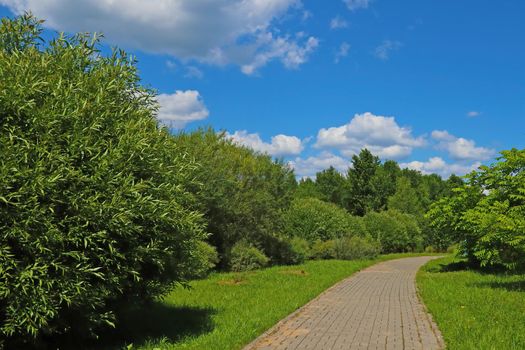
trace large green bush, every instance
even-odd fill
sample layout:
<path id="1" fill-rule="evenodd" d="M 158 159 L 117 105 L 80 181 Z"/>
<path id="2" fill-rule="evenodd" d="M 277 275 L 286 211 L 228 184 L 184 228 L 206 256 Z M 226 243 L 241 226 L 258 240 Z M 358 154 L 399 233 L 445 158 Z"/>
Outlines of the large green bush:
<path id="1" fill-rule="evenodd" d="M 421 231 L 415 218 L 411 215 L 389 210 L 384 212 L 370 212 L 365 215 L 364 220 L 367 230 L 373 239 L 377 240 L 381 244 L 382 252 L 387 253 L 412 251 L 421 249 L 422 242 Z"/>
<path id="2" fill-rule="evenodd" d="M 314 198 L 298 198 L 293 201 L 291 206 L 285 216 L 286 227 L 286 231 L 289 236 L 301 237 L 312 243 L 318 240 L 324 241 L 337 238 L 344 235 L 353 234 L 353 230 L 360 231 L 362 228 L 357 221 L 353 219 L 349 213 L 344 209 L 334 204 L 325 202 Z M 355 233 L 360 235 L 360 232 Z"/>
<path id="3" fill-rule="evenodd" d="M 354 236 L 352 237 L 343 237 L 335 240 L 333 250 L 335 259 L 347 260 L 364 259 L 371 259 L 376 257 L 381 251 L 381 247 L 379 243 L 371 238 L 365 237 Z"/>
<path id="4" fill-rule="evenodd" d="M 200 207 L 208 224 L 208 230 L 211 234 L 210 243 L 217 247 L 222 259 L 221 266 L 227 268 L 229 253 L 234 244 L 240 240 L 245 240 L 259 247 L 273 260 L 279 260 L 279 254 L 282 238 L 280 233 L 283 229 L 282 214 L 289 205 L 296 182 L 292 171 L 281 162 L 272 160 L 270 156 L 257 153 L 250 149 L 236 144 L 223 135 L 209 129 L 175 135 L 177 144 L 193 158 L 198 160 L 199 165 L 193 173 L 197 181 L 203 185 L 194 189 Z"/>
<path id="5" fill-rule="evenodd" d="M 167 131 L 159 129 L 154 116 L 156 108 L 153 93 L 140 87 L 134 61 L 122 53 L 116 52 L 109 57 L 102 57 L 96 50 L 97 41 L 83 36 L 61 37 L 41 44 L 39 22 L 27 15 L 14 20 L 2 19 L 0 30 L 0 340 L 28 339 L 76 329 L 87 333 L 114 322 L 113 310 L 121 301 L 133 299 L 147 300 L 159 295 L 175 282 L 182 282 L 203 269 L 204 260 L 198 252 L 199 242 L 205 238 L 201 215 L 189 209 L 194 205 L 193 196 L 186 190 L 195 185 L 192 176 L 194 165 L 181 153 Z"/>

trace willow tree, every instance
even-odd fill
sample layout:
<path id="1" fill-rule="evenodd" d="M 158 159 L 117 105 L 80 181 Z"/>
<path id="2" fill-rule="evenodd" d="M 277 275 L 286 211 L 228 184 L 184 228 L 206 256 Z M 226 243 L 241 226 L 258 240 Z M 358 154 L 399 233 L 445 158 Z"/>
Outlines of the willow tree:
<path id="1" fill-rule="evenodd" d="M 28 14 L 14 19 L 2 19 L 0 28 L 0 343 L 17 339 L 36 339 L 41 336 L 77 329 L 91 333 L 99 327 L 115 324 L 115 306 L 125 300 L 147 300 L 159 295 L 175 282 L 183 282 L 204 265 L 197 251 L 205 235 L 200 214 L 192 209 L 194 200 L 186 188 L 193 187 L 192 173 L 193 165 L 177 148 L 169 132 L 158 127 L 155 117 L 157 106 L 152 92 L 140 86 L 134 60 L 120 50 L 106 58 L 97 51 L 98 39 L 82 35 L 69 36 L 61 35 L 47 42 L 42 37 L 41 22 Z"/>

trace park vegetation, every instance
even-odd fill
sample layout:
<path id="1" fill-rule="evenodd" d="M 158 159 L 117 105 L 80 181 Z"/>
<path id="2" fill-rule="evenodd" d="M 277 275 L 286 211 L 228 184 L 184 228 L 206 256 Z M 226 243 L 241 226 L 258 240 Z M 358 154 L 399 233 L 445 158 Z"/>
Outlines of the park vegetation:
<path id="1" fill-rule="evenodd" d="M 310 259 L 371 259 L 382 253 L 441 251 L 458 242 L 463 253 L 483 264 L 501 264 L 512 268 L 524 262 L 524 152 L 515 150 L 504 152 L 500 162 L 470 175 L 466 182 L 454 175 L 447 179 L 402 168 L 394 161 L 382 161 L 366 149 L 352 157 L 352 166 L 343 174 L 332 168 L 319 172 L 314 179 L 297 180 L 293 170 L 284 162 L 235 143 L 224 134 L 211 129 L 174 133 L 157 122 L 155 92 L 141 85 L 134 59 L 118 49 L 106 57 L 98 51 L 99 39 L 84 34 L 72 36 L 60 35 L 48 41 L 42 39 L 41 22 L 28 14 L 14 19 L 3 19 L 0 28 L 0 330 L 0 346 L 35 343 L 64 334 L 81 338 L 96 336 L 103 328 L 116 326 L 119 312 L 127 305 L 151 302 L 173 288 L 204 276 L 212 269 L 241 272 L 273 265 L 301 264 Z"/>

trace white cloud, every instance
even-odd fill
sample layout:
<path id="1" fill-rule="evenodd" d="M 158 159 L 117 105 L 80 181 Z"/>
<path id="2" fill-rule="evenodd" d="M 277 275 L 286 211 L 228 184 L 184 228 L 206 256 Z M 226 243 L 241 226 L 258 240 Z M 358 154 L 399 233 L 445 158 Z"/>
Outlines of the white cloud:
<path id="1" fill-rule="evenodd" d="M 17 14 L 30 10 L 37 16 L 47 20 L 46 26 L 57 30 L 69 32 L 103 32 L 109 42 L 125 47 L 174 56 L 183 61 L 193 60 L 218 65 L 231 64 L 244 65 L 253 61 L 254 57 L 272 49 L 274 45 L 266 42 L 260 47 L 258 38 L 276 32 L 275 22 L 292 10 L 300 11 L 300 0 L 151 0 L 147 1 L 131 0 L 0 0 L 0 4 L 6 5 Z M 284 40 L 292 52 L 280 54 L 279 58 L 294 54 L 300 44 L 287 38 L 273 35 L 270 39 L 276 42 Z"/>
<path id="2" fill-rule="evenodd" d="M 373 153 L 384 159 L 398 159 L 403 158 L 411 154 L 413 148 L 417 147 L 421 147 L 425 145 L 425 140 L 421 137 L 414 138 L 409 127 L 402 127 L 397 124 L 394 117 L 377 116 L 369 112 L 362 114 L 356 114 L 350 122 L 342 126 L 323 129 L 319 130 L 317 137 L 316 148 L 333 148 L 337 149 L 345 156 L 350 156 L 357 153 L 363 148 L 367 148 Z"/>
<path id="3" fill-rule="evenodd" d="M 299 66 L 307 61 L 310 54 L 316 49 L 320 42 L 314 37 L 309 37 L 303 45 L 299 44 L 298 42 L 287 37 L 279 37 L 275 38 L 272 33 L 265 33 L 260 35 L 257 41 L 258 51 L 250 62 L 242 65 L 241 68 L 242 72 L 248 75 L 254 74 L 259 68 L 264 66 L 270 61 L 274 59 L 279 59 L 287 69 L 297 69 Z"/>
<path id="4" fill-rule="evenodd" d="M 479 160 L 481 161 L 490 159 L 496 154 L 495 150 L 483 147 L 477 147 L 474 141 L 452 135 L 444 130 L 436 130 L 432 132 L 432 138 L 438 142 L 437 147 L 439 149 L 446 150 L 453 159 L 458 160 Z"/>
<path id="5" fill-rule="evenodd" d="M 480 162 L 476 162 L 472 164 L 449 163 L 445 162 L 442 158 L 438 157 L 431 157 L 428 161 L 424 162 L 418 161 L 414 161 L 406 163 L 401 163 L 400 166 L 402 168 L 407 168 L 420 171 L 424 174 L 428 174 L 435 173 L 447 179 L 451 174 L 460 175 L 464 175 L 472 171 L 477 169 L 481 164 Z"/>
<path id="6" fill-rule="evenodd" d="M 349 10 L 353 11 L 359 9 L 368 7 L 371 0 L 343 0 Z"/>
<path id="7" fill-rule="evenodd" d="M 351 163 L 347 160 L 339 156 L 333 154 L 329 152 L 323 152 L 316 156 L 309 157 L 305 159 L 298 157 L 294 160 L 289 162 L 289 164 L 294 170 L 296 175 L 300 177 L 314 177 L 316 173 L 328 168 L 332 166 L 336 169 L 341 172 L 346 172 Z"/>
<path id="8" fill-rule="evenodd" d="M 209 113 L 198 91 L 192 90 L 183 91 L 179 90 L 172 94 L 161 94 L 156 98 L 160 106 L 157 118 L 163 123 L 175 128 L 183 128 L 188 123 L 194 121 L 206 119 L 208 117 Z"/>
<path id="9" fill-rule="evenodd" d="M 469 111 L 468 113 L 467 111 L 467 116 L 472 118 L 477 117 L 481 115 L 481 112 L 477 111 Z"/>
<path id="10" fill-rule="evenodd" d="M 237 143 L 251 148 L 256 151 L 269 154 L 273 156 L 287 156 L 300 154 L 304 148 L 303 142 L 298 138 L 294 136 L 289 136 L 281 134 L 272 137 L 270 143 L 265 143 L 257 133 L 250 134 L 244 130 L 240 131 L 237 131 L 232 134 L 226 133 L 226 137 L 231 139 Z"/>
<path id="11" fill-rule="evenodd" d="M 346 28 L 348 27 L 348 22 L 340 17 L 339 16 L 335 16 L 330 22 L 330 27 L 332 30 Z"/>
<path id="12" fill-rule="evenodd" d="M 339 63 L 341 59 L 342 58 L 347 57 L 350 49 L 351 48 L 350 44 L 344 42 L 340 45 L 339 49 L 336 54 L 334 59 L 335 63 Z"/>
<path id="13" fill-rule="evenodd" d="M 203 79 L 204 74 L 200 69 L 194 66 L 187 66 L 186 68 L 186 72 L 184 76 L 184 77 L 189 78 Z"/>
<path id="14" fill-rule="evenodd" d="M 402 43 L 398 41 L 384 40 L 380 45 L 376 47 L 374 51 L 374 55 L 378 58 L 385 61 L 389 59 L 392 52 L 392 51 L 396 51 L 400 49 L 402 47 Z"/>

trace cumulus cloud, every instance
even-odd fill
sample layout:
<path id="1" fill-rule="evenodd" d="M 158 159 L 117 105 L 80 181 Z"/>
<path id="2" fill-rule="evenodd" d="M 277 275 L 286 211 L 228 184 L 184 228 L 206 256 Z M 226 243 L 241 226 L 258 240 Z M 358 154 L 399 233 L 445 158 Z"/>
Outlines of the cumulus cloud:
<path id="1" fill-rule="evenodd" d="M 351 48 L 350 44 L 344 42 L 340 45 L 339 49 L 336 54 L 334 59 L 335 63 L 339 63 L 341 59 L 342 58 L 347 57 L 350 49 Z"/>
<path id="2" fill-rule="evenodd" d="M 375 48 L 374 53 L 375 57 L 385 61 L 389 59 L 392 52 L 398 50 L 402 47 L 402 43 L 398 41 L 384 40 L 380 45 Z"/>
<path id="3" fill-rule="evenodd" d="M 163 123 L 175 128 L 183 128 L 187 123 L 208 118 L 209 113 L 198 91 L 192 90 L 183 91 L 179 90 L 172 94 L 161 94 L 156 98 L 160 106 L 157 118 Z"/>
<path id="4" fill-rule="evenodd" d="M 162 0 L 139 1 L 133 0 L 0 0 L 0 4 L 6 5 L 14 12 L 19 14 L 30 9 L 38 17 L 47 19 L 46 26 L 57 30 L 69 32 L 103 32 L 107 40 L 117 45 L 153 53 L 168 54 L 184 61 L 191 60 L 219 65 L 230 64 L 249 64 L 257 56 L 277 45 L 284 49 L 288 47 L 292 52 L 273 57 L 279 58 L 293 56 L 301 44 L 286 37 L 272 36 L 270 40 L 278 42 L 274 45 L 266 42 L 259 46 L 259 38 L 277 32 L 274 26 L 276 20 L 284 16 L 292 9 L 300 9 L 300 0 Z M 289 43 L 282 47 L 283 40 Z"/>
<path id="5" fill-rule="evenodd" d="M 481 166 L 481 162 L 476 162 L 471 164 L 449 163 L 445 162 L 442 158 L 438 157 L 431 157 L 428 161 L 424 162 L 418 161 L 414 161 L 406 163 L 402 163 L 399 165 L 403 168 L 407 168 L 420 171 L 424 174 L 429 174 L 434 173 L 439 175 L 447 179 L 451 174 L 460 175 L 464 175 L 476 169 Z"/>
<path id="6" fill-rule="evenodd" d="M 452 135 L 444 130 L 436 130 L 432 132 L 432 138 L 437 141 L 437 148 L 447 151 L 452 158 L 456 160 L 481 160 L 479 161 L 487 160 L 493 157 L 497 152 L 493 149 L 482 147 L 477 147 L 474 141 Z"/>
<path id="7" fill-rule="evenodd" d="M 410 127 L 402 127 L 397 124 L 394 117 L 377 116 L 368 112 L 363 114 L 356 114 L 350 122 L 342 126 L 323 129 L 319 130 L 314 148 L 333 148 L 337 149 L 345 156 L 350 156 L 357 153 L 363 148 L 367 148 L 373 153 L 384 159 L 398 159 L 403 158 L 411 154 L 413 148 L 425 146 L 425 141 L 423 137 L 413 137 Z"/>
<path id="8" fill-rule="evenodd" d="M 330 27 L 332 30 L 346 28 L 348 27 L 348 22 L 340 17 L 341 16 L 335 16 L 330 22 Z"/>
<path id="9" fill-rule="evenodd" d="M 294 170 L 296 175 L 300 177 L 314 177 L 316 173 L 328 168 L 332 166 L 336 169 L 341 172 L 345 172 L 351 164 L 348 160 L 341 157 L 333 154 L 329 152 L 323 152 L 317 156 L 313 156 L 306 158 L 302 158 L 298 157 L 295 159 L 289 162 L 289 164 Z"/>
<path id="10" fill-rule="evenodd" d="M 371 0 L 343 0 L 349 10 L 354 11 L 358 9 L 366 8 L 368 7 Z"/>
<path id="11" fill-rule="evenodd" d="M 251 148 L 256 151 L 269 154 L 273 156 L 287 156 L 300 154 L 304 148 L 303 142 L 298 138 L 294 136 L 289 136 L 281 134 L 272 137 L 270 143 L 267 143 L 262 140 L 258 133 L 253 133 L 251 134 L 244 130 L 237 131 L 232 134 L 226 133 L 226 137 L 231 139 L 237 143 Z"/>

